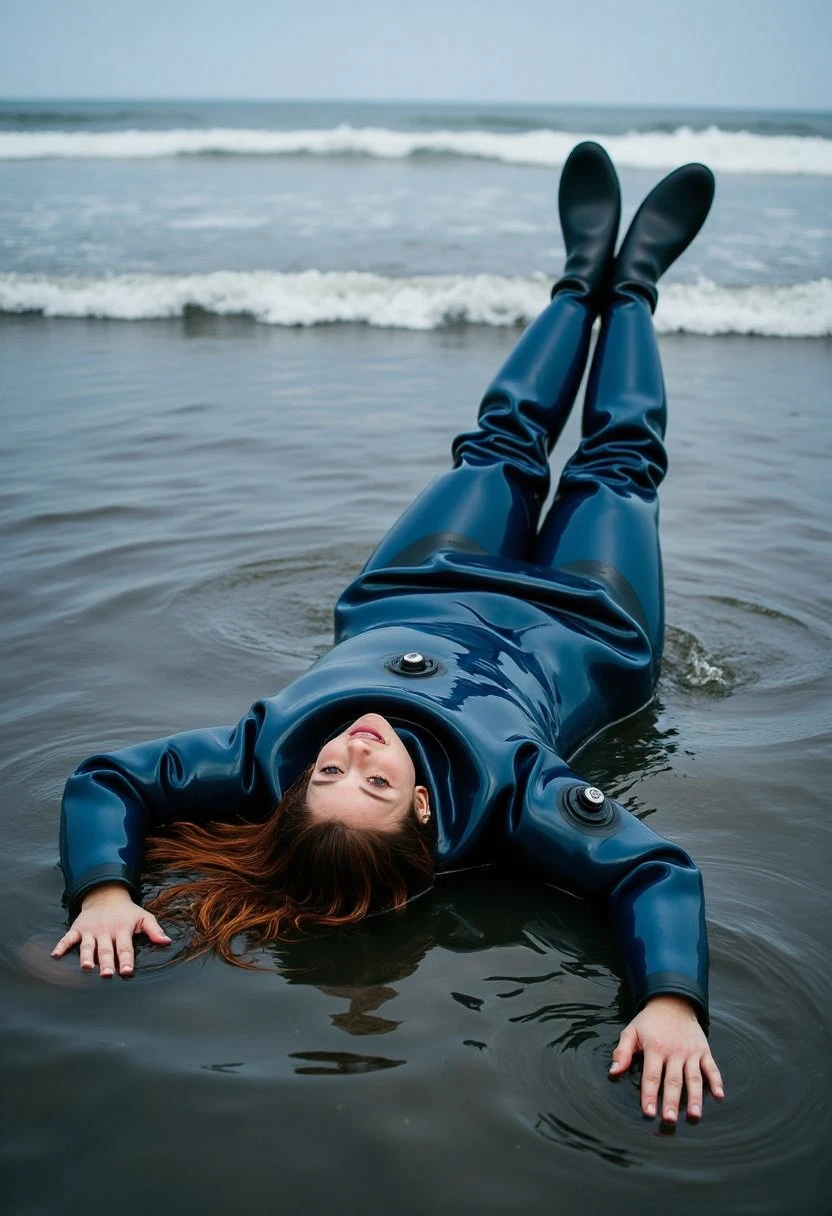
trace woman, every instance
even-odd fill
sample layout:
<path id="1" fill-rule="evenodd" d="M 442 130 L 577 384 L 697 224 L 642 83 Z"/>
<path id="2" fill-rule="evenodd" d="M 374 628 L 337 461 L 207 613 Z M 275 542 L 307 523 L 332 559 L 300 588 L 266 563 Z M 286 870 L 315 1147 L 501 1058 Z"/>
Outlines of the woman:
<path id="1" fill-rule="evenodd" d="M 615 171 L 600 146 L 588 142 L 574 149 L 562 173 L 559 206 L 568 259 L 549 306 L 526 332 L 483 399 L 476 430 L 455 439 L 454 464 L 404 514 L 336 605 L 334 649 L 275 698 L 258 702 L 235 727 L 179 735 L 86 760 L 67 782 L 62 811 L 61 856 L 73 924 L 53 954 L 80 944 L 81 967 L 109 976 L 134 970 L 133 933 L 169 942 L 151 911 L 141 908 L 139 878 L 148 828 L 178 827 L 149 841 L 150 858 L 197 875 L 164 891 L 151 907 L 192 921 L 195 949 L 213 948 L 232 962 L 235 935 L 257 943 L 315 925 L 343 925 L 403 903 L 430 885 L 435 869 L 505 857 L 578 894 L 607 901 L 637 1013 L 622 1034 L 609 1072 L 624 1074 L 636 1051 L 643 1051 L 642 1109 L 653 1117 L 663 1077 L 662 1117 L 674 1123 L 685 1086 L 689 1118 L 702 1115 L 703 1075 L 718 1098 L 722 1083 L 706 1041 L 708 957 L 701 878 L 690 858 L 570 771 L 564 759 L 595 733 L 650 701 L 662 653 L 663 611 L 657 492 L 666 468 L 664 386 L 652 322 L 657 280 L 700 230 L 713 198 L 713 177 L 703 165 L 687 165 L 661 182 L 642 204 L 615 258 L 621 199 Z M 581 444 L 563 471 L 553 508 L 538 520 L 549 486 L 548 455 L 567 418 L 585 367 L 593 322 L 600 310 L 603 321 L 587 389 Z"/>

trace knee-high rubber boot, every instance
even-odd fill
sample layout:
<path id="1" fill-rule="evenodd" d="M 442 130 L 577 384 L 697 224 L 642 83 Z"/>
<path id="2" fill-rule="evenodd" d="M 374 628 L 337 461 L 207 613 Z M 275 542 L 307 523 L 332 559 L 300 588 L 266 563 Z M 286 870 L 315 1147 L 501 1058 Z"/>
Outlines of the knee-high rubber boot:
<path id="1" fill-rule="evenodd" d="M 603 147 L 592 141 L 586 141 L 576 146 L 567 158 L 559 185 L 559 216 L 567 254 L 563 274 L 552 289 L 552 296 L 563 290 L 571 290 L 589 302 L 597 311 L 602 305 L 611 269 L 620 220 L 621 205 L 620 188 L 614 167 Z"/>
<path id="2" fill-rule="evenodd" d="M 660 181 L 647 196 L 636 213 L 625 236 L 613 267 L 611 278 L 611 298 L 640 295 L 646 299 L 654 312 L 657 301 L 657 282 L 669 267 L 685 250 L 700 230 L 709 212 L 714 196 L 715 184 L 713 175 L 707 166 L 692 162 L 677 169 Z"/>

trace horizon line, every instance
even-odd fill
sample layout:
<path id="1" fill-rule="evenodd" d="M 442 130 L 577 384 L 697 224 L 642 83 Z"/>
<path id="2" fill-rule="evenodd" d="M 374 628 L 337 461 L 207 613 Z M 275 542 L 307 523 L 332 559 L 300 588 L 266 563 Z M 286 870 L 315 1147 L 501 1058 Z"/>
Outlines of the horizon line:
<path id="1" fill-rule="evenodd" d="M 821 115 L 832 114 L 832 108 L 791 104 L 768 105 L 745 103 L 660 102 L 642 102 L 535 100 L 423 97 L 332 97 L 310 96 L 277 97 L 269 96 L 129 95 L 33 94 L 29 95 L 0 96 L 0 105 L 19 103 L 102 103 L 281 104 L 419 105 L 537 107 L 594 110 L 628 109 L 633 110 L 696 110 L 705 112 L 724 111 L 750 112 L 759 111 Z"/>

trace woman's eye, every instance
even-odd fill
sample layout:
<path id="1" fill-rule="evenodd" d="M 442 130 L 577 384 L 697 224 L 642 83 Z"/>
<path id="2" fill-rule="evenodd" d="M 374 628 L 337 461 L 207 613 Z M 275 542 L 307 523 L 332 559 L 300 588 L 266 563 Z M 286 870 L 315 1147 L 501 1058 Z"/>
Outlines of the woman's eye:
<path id="1" fill-rule="evenodd" d="M 385 787 L 390 785 L 390 782 L 384 777 L 379 775 L 375 775 L 368 778 L 369 781 L 375 785 Z"/>
<path id="2" fill-rule="evenodd" d="M 322 767 L 320 771 L 324 774 L 336 774 L 342 771 L 340 769 L 336 764 L 331 764 Z"/>

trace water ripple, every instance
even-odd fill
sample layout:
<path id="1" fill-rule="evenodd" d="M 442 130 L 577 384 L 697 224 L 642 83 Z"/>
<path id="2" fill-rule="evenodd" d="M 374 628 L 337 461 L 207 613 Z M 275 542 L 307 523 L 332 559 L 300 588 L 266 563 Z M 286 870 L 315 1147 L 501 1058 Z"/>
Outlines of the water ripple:
<path id="1" fill-rule="evenodd" d="M 528 995 L 523 987 L 503 995 L 520 1007 L 488 1045 L 500 1068 L 502 1086 L 514 1095 L 514 1110 L 522 1122 L 567 1154 L 579 1153 L 624 1169 L 650 1165 L 651 1172 L 692 1183 L 746 1180 L 759 1192 L 764 1178 L 799 1164 L 819 1141 L 820 1129 L 831 1122 L 825 1092 L 830 1079 L 826 1034 L 832 987 L 819 950 L 789 934 L 778 936 L 735 908 L 731 912 L 731 927 L 717 924 L 713 933 L 714 987 L 719 996 L 713 1014 L 711 1045 L 726 1078 L 727 1099 L 718 1106 L 707 1097 L 702 1122 L 682 1120 L 676 1128 L 639 1116 L 639 1067 L 616 1082 L 603 1081 L 620 1028 L 616 1007 L 583 989 L 584 999 L 562 999 L 522 1009 Z M 650 1148 L 656 1139 L 673 1138 L 679 1146 L 670 1157 Z M 791 1031 L 798 992 L 802 1030 L 799 1041 Z M 706 1163 L 700 1147 L 707 1144 Z"/>
<path id="2" fill-rule="evenodd" d="M 332 605 L 343 587 L 357 573 L 367 556 L 366 547 L 354 544 L 335 546 L 277 560 L 240 565 L 188 588 L 177 597 L 173 607 L 191 633 L 228 647 L 312 662 L 332 645 Z"/>

